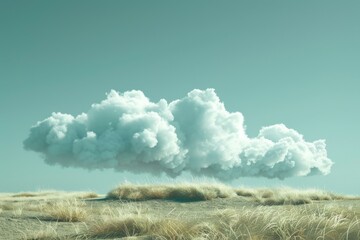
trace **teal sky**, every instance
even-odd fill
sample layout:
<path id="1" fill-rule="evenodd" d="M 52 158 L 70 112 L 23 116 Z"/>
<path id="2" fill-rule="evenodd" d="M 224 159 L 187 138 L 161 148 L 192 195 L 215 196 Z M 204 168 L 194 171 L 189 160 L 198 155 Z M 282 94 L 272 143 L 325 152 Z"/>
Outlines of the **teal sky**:
<path id="1" fill-rule="evenodd" d="M 111 88 L 121 92 L 134 89 L 142 90 L 153 102 L 163 98 L 170 100 L 181 98 L 194 88 L 214 88 L 229 111 L 239 111 L 243 113 L 248 134 L 255 137 L 261 127 L 278 123 L 283 123 L 303 134 L 306 140 L 326 139 L 328 155 L 335 163 L 330 174 L 325 176 L 291 178 L 283 181 L 260 178 L 244 178 L 232 183 L 250 186 L 269 186 L 286 185 L 296 187 L 314 187 L 342 193 L 360 194 L 360 140 L 360 93 L 360 1 L 311 0 L 305 1 L 249 1 L 88 1 L 31 1 L 1 0 L 0 5 L 0 105 L 1 109 L 0 160 L 0 192 L 34 191 L 39 189 L 90 190 L 106 192 L 125 179 L 136 181 L 156 181 L 155 177 L 118 173 L 111 170 L 91 171 L 46 165 L 38 154 L 23 150 L 22 141 L 28 136 L 30 127 L 55 111 L 76 115 L 87 111 L 92 103 L 99 102 Z"/>

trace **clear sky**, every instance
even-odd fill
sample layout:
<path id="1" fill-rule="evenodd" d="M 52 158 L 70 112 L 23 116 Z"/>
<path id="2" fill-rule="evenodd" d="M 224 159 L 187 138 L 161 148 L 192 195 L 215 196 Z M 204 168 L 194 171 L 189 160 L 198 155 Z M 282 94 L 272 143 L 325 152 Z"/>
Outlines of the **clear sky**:
<path id="1" fill-rule="evenodd" d="M 229 111 L 239 111 L 244 114 L 248 136 L 256 136 L 261 127 L 278 123 L 283 123 L 303 134 L 306 140 L 326 139 L 328 155 L 335 163 L 330 174 L 326 176 L 296 177 L 282 181 L 263 178 L 244 178 L 234 181 L 233 185 L 262 186 L 286 185 L 296 187 L 314 187 L 342 193 L 360 194 L 360 149 L 359 144 L 360 124 L 360 1 L 311 0 L 303 1 L 249 1 L 214 1 L 210 0 L 186 1 L 46 1 L 1 0 L 0 5 L 0 105 L 1 109 L 0 160 L 0 192 L 29 191 L 43 189 L 107 191 L 125 179 L 136 181 L 157 181 L 153 177 L 114 172 L 113 170 L 91 171 L 47 165 L 38 154 L 23 149 L 23 140 L 28 136 L 30 127 L 55 112 L 61 112 L 76 115 L 87 111 L 92 103 L 100 102 L 111 89 L 122 92 L 134 89 L 142 90 L 154 103 L 163 97 L 170 101 L 184 96 L 193 89 L 215 88 L 216 92 Z"/>

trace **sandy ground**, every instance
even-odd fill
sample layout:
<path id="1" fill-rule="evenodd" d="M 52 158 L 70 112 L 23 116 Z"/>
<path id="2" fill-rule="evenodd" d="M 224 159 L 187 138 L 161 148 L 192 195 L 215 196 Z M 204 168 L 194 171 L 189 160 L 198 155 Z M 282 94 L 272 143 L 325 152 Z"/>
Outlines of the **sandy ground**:
<path id="1" fill-rule="evenodd" d="M 190 220 L 192 219 L 205 220 L 216 220 L 213 216 L 217 212 L 223 209 L 233 209 L 241 211 L 244 208 L 256 208 L 257 204 L 242 197 L 236 197 L 224 199 L 214 199 L 209 201 L 193 202 L 179 202 L 159 200 L 154 200 L 135 202 L 127 202 L 116 200 L 105 200 L 101 197 L 94 199 L 80 199 L 84 204 L 82 207 L 86 209 L 89 213 L 89 219 L 84 222 L 63 222 L 52 219 L 45 213 L 39 210 L 37 206 L 58 201 L 65 198 L 73 198 L 80 195 L 79 193 L 54 193 L 41 196 L 19 197 L 13 197 L 15 194 L 0 194 L 0 239 L 6 240 L 17 239 L 30 239 L 29 236 L 35 232 L 44 231 L 55 231 L 58 236 L 69 236 L 69 239 L 75 239 L 75 235 L 86 232 L 88 227 L 91 222 L 96 222 L 100 215 L 110 211 L 113 214 L 132 214 L 147 215 L 151 217 L 170 217 Z M 341 200 L 337 201 L 328 201 L 312 203 L 311 206 L 315 207 L 330 204 L 343 207 L 345 209 L 360 208 L 360 200 Z M 274 208 L 285 208 L 289 206 L 268 206 Z M 296 206 L 300 208 L 309 207 L 309 204 Z"/>

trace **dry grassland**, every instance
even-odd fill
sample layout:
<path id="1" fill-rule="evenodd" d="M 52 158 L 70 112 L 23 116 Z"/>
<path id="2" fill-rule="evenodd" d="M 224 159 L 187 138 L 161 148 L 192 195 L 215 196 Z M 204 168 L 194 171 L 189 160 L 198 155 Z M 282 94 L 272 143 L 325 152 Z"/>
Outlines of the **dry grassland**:
<path id="1" fill-rule="evenodd" d="M 258 240 L 262 239 L 277 240 L 301 240 L 305 239 L 332 240 L 360 240 L 360 201 L 358 197 L 345 196 L 318 190 L 297 190 L 288 188 L 270 189 L 260 189 L 232 188 L 223 184 L 180 183 L 178 184 L 148 185 L 124 184 L 119 186 L 104 196 L 91 192 L 72 193 L 51 191 L 43 192 L 32 192 L 12 194 L 0 194 L 0 239 L 22 239 L 26 240 L 57 239 L 165 239 L 173 240 L 182 239 L 245 239 Z"/>

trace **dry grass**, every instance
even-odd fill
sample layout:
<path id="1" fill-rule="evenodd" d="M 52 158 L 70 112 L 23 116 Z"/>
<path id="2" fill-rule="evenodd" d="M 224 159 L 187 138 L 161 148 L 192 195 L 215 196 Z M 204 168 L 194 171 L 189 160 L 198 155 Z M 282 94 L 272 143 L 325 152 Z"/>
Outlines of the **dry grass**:
<path id="1" fill-rule="evenodd" d="M 25 209 L 18 207 L 20 208 L 18 208 L 14 210 L 13 210 L 12 214 L 13 212 L 13 215 L 18 217 L 22 215 L 23 214 L 23 210 Z"/>
<path id="2" fill-rule="evenodd" d="M 225 185 L 219 184 L 198 184 L 185 183 L 181 184 L 174 184 L 152 185 L 147 185 L 125 184 L 121 185 L 107 194 L 107 199 L 119 199 L 124 200 L 139 201 L 155 199 L 161 199 L 179 201 L 185 202 L 194 201 L 201 201 L 208 200 L 216 198 L 225 198 L 232 197 L 236 196 L 236 195 L 233 189 Z"/>
<path id="3" fill-rule="evenodd" d="M 22 239 L 25 240 L 44 240 L 55 239 L 59 239 L 59 237 L 54 227 L 49 226 L 44 229 L 39 230 L 35 231 L 29 231 L 26 233 L 24 233 Z"/>
<path id="4" fill-rule="evenodd" d="M 107 215 L 104 215 L 101 220 L 93 221 L 90 225 L 88 233 L 85 236 L 92 238 L 118 238 L 134 236 L 151 236 L 151 239 L 193 239 L 194 233 L 191 229 L 193 225 L 187 221 L 174 218 L 156 218 L 141 214 L 135 214 L 121 215 L 119 212 Z"/>
<path id="5" fill-rule="evenodd" d="M 355 197 L 349 196 L 340 195 L 328 192 L 321 190 L 313 189 L 303 190 L 299 190 L 288 188 L 262 189 L 243 189 L 235 189 L 236 195 L 249 198 L 254 201 L 262 205 L 298 205 L 311 203 L 315 201 L 322 201 L 341 200 L 360 199 Z"/>
<path id="6" fill-rule="evenodd" d="M 152 211 L 147 207 L 143 207 L 142 205 L 136 204 L 132 202 L 126 202 L 128 203 L 123 202 L 120 206 L 115 207 L 111 207 L 107 206 L 95 209 L 91 209 L 90 213 L 97 216 L 102 216 L 102 218 L 116 218 L 126 216 L 131 216 L 135 215 L 138 216 L 149 214 L 148 213 Z"/>
<path id="7" fill-rule="evenodd" d="M 30 240 L 55 239 L 98 239 L 132 237 L 142 236 L 140 239 L 179 240 L 192 239 L 210 239 L 214 240 L 233 239 L 259 240 L 264 239 L 295 240 L 314 239 L 321 240 L 353 240 L 360 239 L 360 205 L 358 201 L 336 201 L 346 199 L 357 199 L 353 197 L 342 196 L 319 190 L 298 190 L 286 188 L 268 189 L 249 189 L 245 188 L 237 189 L 219 184 L 186 184 L 138 185 L 125 183 L 107 194 L 108 199 L 131 200 L 129 201 L 89 201 L 83 200 L 92 197 L 91 193 L 77 193 L 67 194 L 65 199 L 63 194 L 59 194 L 57 199 L 34 201 L 32 197 L 26 201 L 20 200 L 0 203 L 0 213 L 14 218 L 20 222 L 28 216 L 35 216 L 37 221 L 42 220 L 43 227 L 31 229 L 25 233 L 23 239 Z M 138 202 L 151 199 L 157 199 L 160 201 Z M 216 198 L 233 198 L 228 200 L 224 199 L 212 200 Z M 54 221 L 61 226 L 58 230 Z M 195 202 L 209 200 L 209 202 Z M 38 217 L 47 215 L 47 218 Z"/>
<path id="8" fill-rule="evenodd" d="M 68 222 L 75 222 L 84 221 L 87 217 L 87 212 L 85 208 L 84 207 L 85 204 L 75 199 L 71 200 L 61 200 L 53 202 L 49 202 L 48 204 L 42 206 L 41 208 L 41 212 L 45 213 L 49 216 L 49 220 L 61 221 Z"/>
<path id="9" fill-rule="evenodd" d="M 216 198 L 227 198 L 236 196 L 240 196 L 263 205 L 294 205 L 307 204 L 315 201 L 334 200 L 357 199 L 353 197 L 340 195 L 320 190 L 313 189 L 303 190 L 297 190 L 289 188 L 261 189 L 255 189 L 241 188 L 235 189 L 222 184 L 190 183 L 180 183 L 178 184 L 146 185 L 126 184 L 121 185 L 108 193 L 107 196 L 108 199 L 116 199 L 134 201 L 141 201 L 155 199 L 161 199 L 185 202 L 210 200 Z"/>
<path id="10" fill-rule="evenodd" d="M 192 239 L 197 236 L 196 235 L 195 228 L 193 228 L 193 222 L 182 219 L 168 218 L 164 218 L 166 219 L 159 219 L 152 222 L 149 232 L 147 232 L 147 235 L 153 236 L 157 236 L 159 240 L 160 239 Z"/>
<path id="11" fill-rule="evenodd" d="M 81 194 L 78 196 L 76 197 L 79 199 L 89 199 L 98 198 L 101 196 L 94 192 L 88 192 L 90 193 L 85 193 Z"/>
<path id="12" fill-rule="evenodd" d="M 160 218 L 144 214 L 146 211 L 141 208 L 135 208 L 130 204 L 125 205 L 131 209 L 114 208 L 116 209 L 107 208 L 102 213 L 100 219 L 96 219 L 91 222 L 88 233 L 84 235 L 91 238 L 118 238 L 134 236 L 151 236 L 151 239 L 192 239 L 192 231 L 188 230 L 193 226 L 187 221 L 174 218 Z"/>
<path id="13" fill-rule="evenodd" d="M 146 234 L 149 230 L 151 222 L 149 218 L 145 217 L 135 216 L 130 217 L 126 217 L 116 218 L 117 217 L 106 218 L 91 225 L 89 232 L 89 236 L 97 238 L 114 238 L 118 237 L 119 238 L 129 236 L 138 236 Z"/>
<path id="14" fill-rule="evenodd" d="M 246 197 L 254 197 L 258 194 L 257 193 L 256 189 L 242 188 L 238 189 L 234 189 L 235 193 L 239 196 Z"/>
<path id="15" fill-rule="evenodd" d="M 355 239 L 360 239 L 360 222 L 358 218 L 360 212 L 353 212 L 351 211 L 345 212 L 343 208 L 339 209 L 335 207 L 333 208 L 329 207 L 317 208 L 311 207 L 299 208 L 295 206 L 291 206 L 288 208 L 274 208 L 263 206 L 252 209 L 248 209 L 244 208 L 240 211 L 236 210 L 226 210 L 217 215 L 225 227 L 233 229 L 238 235 L 244 237 L 238 239 L 247 239 L 250 237 L 257 236 L 266 239 Z"/>
<path id="16" fill-rule="evenodd" d="M 53 224 L 46 224 L 42 222 L 41 223 L 41 228 L 37 230 L 27 230 L 23 232 L 22 233 L 22 237 L 21 235 L 20 239 L 25 240 L 68 240 L 73 239 L 71 240 L 78 239 L 85 239 L 82 234 L 76 233 L 78 234 L 63 235 L 59 234 L 57 224 L 59 223 Z"/>
<path id="17" fill-rule="evenodd" d="M 19 208 L 13 203 L 2 203 L 0 206 L 1 209 L 5 211 L 14 210 L 17 208 Z"/>
<path id="18" fill-rule="evenodd" d="M 30 200 L 38 201 L 47 200 L 53 200 L 51 199 L 57 200 L 61 198 L 64 199 L 70 199 L 77 198 L 81 199 L 90 198 L 94 198 L 101 197 L 101 196 L 94 192 L 67 192 L 63 191 L 47 190 L 39 190 L 41 191 L 31 192 L 24 192 L 15 194 L 13 193 L 0 193 L 0 202 L 14 202 L 12 201 L 21 202 L 26 202 Z"/>
<path id="19" fill-rule="evenodd" d="M 34 197 L 39 196 L 37 194 L 29 193 L 18 193 L 20 194 L 15 194 L 11 196 L 16 198 L 19 197 Z"/>
<path id="20" fill-rule="evenodd" d="M 314 239 L 345 240 L 360 239 L 360 221 L 357 217 L 360 212 L 350 211 L 345 211 L 341 208 L 331 207 L 327 207 L 317 208 L 313 206 L 300 208 L 296 206 L 283 207 L 282 209 L 266 206 L 260 206 L 253 208 L 231 209 L 222 210 L 212 216 L 212 218 L 192 220 L 171 218 L 157 219 L 142 215 L 116 216 L 105 218 L 90 226 L 87 237 L 96 238 L 118 238 L 132 236 L 147 236 L 151 239 L 212 239 L 216 240 L 229 239 L 285 239 Z"/>
<path id="21" fill-rule="evenodd" d="M 35 202 L 5 202 L 0 204 L 0 209 L 2 209 L 4 211 L 19 211 L 19 209 L 27 211 L 39 211 L 40 207 L 40 206 L 44 205 L 44 202 L 42 201 L 37 201 Z"/>

